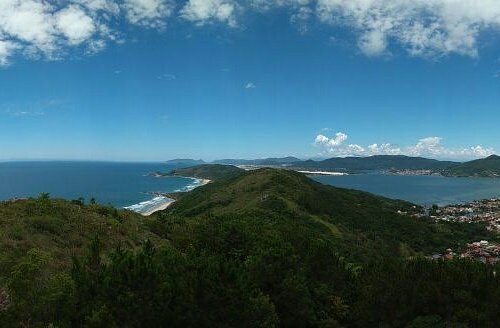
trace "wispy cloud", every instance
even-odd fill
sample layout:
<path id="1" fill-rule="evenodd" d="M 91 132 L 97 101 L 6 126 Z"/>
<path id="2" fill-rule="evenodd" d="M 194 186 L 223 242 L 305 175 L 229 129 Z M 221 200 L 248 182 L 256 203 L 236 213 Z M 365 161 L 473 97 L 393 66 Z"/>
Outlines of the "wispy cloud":
<path id="1" fill-rule="evenodd" d="M 430 137 L 422 138 L 412 145 L 402 147 L 389 143 L 373 143 L 365 146 L 347 143 L 348 135 L 341 132 L 329 137 L 323 134 L 318 134 L 315 139 L 314 145 L 320 149 L 322 155 L 345 157 L 350 156 L 394 155 L 421 156 L 436 158 L 454 158 L 458 159 L 481 158 L 494 154 L 495 150 L 481 145 L 469 146 L 454 149 L 446 147 L 442 142 L 442 138 L 438 137 Z"/>
<path id="2" fill-rule="evenodd" d="M 24 103 L 17 103 L 13 104 L 5 103 L 0 105 L 0 113 L 4 113 L 2 114 L 13 117 L 39 117 L 44 116 L 49 113 L 57 110 L 62 108 L 65 103 L 59 99 L 51 99 L 47 100 L 39 101 Z"/>
<path id="3" fill-rule="evenodd" d="M 177 76 L 173 74 L 163 74 L 157 77 L 159 78 L 156 79 L 161 80 L 172 81 L 177 79 Z"/>
<path id="4" fill-rule="evenodd" d="M 40 110 L 33 110 L 35 111 L 27 110 L 22 110 L 8 109 L 3 112 L 6 114 L 13 117 L 33 117 L 44 116 L 45 114 L 45 112 Z"/>
<path id="5" fill-rule="evenodd" d="M 245 84 L 244 88 L 247 89 L 255 89 L 256 87 L 256 86 L 253 82 L 249 82 Z"/>

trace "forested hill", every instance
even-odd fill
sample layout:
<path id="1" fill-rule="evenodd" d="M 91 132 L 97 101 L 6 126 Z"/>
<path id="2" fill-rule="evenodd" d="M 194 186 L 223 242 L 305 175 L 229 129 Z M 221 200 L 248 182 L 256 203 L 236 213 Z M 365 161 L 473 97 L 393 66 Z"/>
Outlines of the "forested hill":
<path id="1" fill-rule="evenodd" d="M 316 229 L 331 239 L 344 254 L 351 256 L 351 260 L 361 262 L 380 256 L 409 256 L 419 253 L 424 254 L 465 244 L 474 234 L 476 238 L 482 236 L 486 238 L 483 227 L 442 224 L 436 225 L 410 215 L 420 211 L 419 207 L 404 201 L 392 200 L 363 192 L 332 187 L 315 182 L 304 175 L 290 170 L 261 169 L 250 171 L 235 179 L 205 186 L 184 195 L 160 216 L 200 217 L 227 216 L 233 218 L 237 216 L 253 218 L 265 225 L 272 223 L 288 225 L 294 224 L 305 225 L 309 229 Z M 304 227 L 297 227 L 297 232 L 303 231 Z M 408 214 L 402 216 L 399 212 Z"/>
<path id="2" fill-rule="evenodd" d="M 337 157 L 319 161 L 307 160 L 309 161 L 298 162 L 291 164 L 295 167 L 310 169 L 325 170 L 363 171 L 366 170 L 388 170 L 392 169 L 401 170 L 405 169 L 412 170 L 433 170 L 435 171 L 448 168 L 460 163 L 448 161 L 442 161 L 419 157 L 412 157 L 400 155 L 376 155 L 378 156 L 362 157 L 344 157 L 346 158 Z"/>
<path id="3" fill-rule="evenodd" d="M 381 327 L 495 327 L 500 319 L 500 278 L 494 274 L 497 268 L 467 261 L 433 262 L 418 256 L 477 240 L 495 238 L 483 226 L 470 224 L 433 223 L 427 219 L 410 216 L 419 209 L 407 202 L 391 200 L 366 193 L 324 186 L 299 173 L 283 170 L 262 169 L 243 173 L 231 179 L 219 180 L 185 194 L 170 208 L 146 219 L 134 213 L 95 205 L 84 205 L 81 200 L 71 202 L 42 198 L 0 203 L 1 264 L 0 277 L 0 327 Z"/>
<path id="4" fill-rule="evenodd" d="M 245 171 L 235 166 L 230 165 L 210 164 L 204 164 L 191 167 L 176 169 L 170 172 L 169 175 L 200 178 L 200 179 L 219 180 L 226 180 L 235 178 L 242 175 Z"/>
<path id="5" fill-rule="evenodd" d="M 444 170 L 442 173 L 446 176 L 468 177 L 472 176 L 483 177 L 500 177 L 500 156 L 494 155 L 489 156 L 489 157 L 482 159 L 466 162 L 459 165 L 456 165 Z"/>

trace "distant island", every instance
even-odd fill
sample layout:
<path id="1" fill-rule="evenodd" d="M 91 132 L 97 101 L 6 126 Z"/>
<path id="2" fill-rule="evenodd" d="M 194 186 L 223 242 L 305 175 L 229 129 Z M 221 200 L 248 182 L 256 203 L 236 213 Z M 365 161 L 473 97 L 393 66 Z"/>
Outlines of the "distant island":
<path id="1" fill-rule="evenodd" d="M 200 160 L 188 159 L 174 159 L 166 161 L 166 164 L 175 165 L 198 165 L 206 163 L 203 160 L 199 159 Z"/>
<path id="2" fill-rule="evenodd" d="M 247 159 L 229 159 L 217 160 L 208 163 L 201 160 L 182 160 L 185 166 L 192 166 L 202 164 L 212 165 L 215 164 L 223 164 L 236 166 L 246 169 L 255 169 L 263 167 L 282 168 L 286 168 L 291 170 L 307 172 L 313 174 L 322 172 L 328 174 L 336 174 L 340 173 L 355 174 L 365 173 L 371 171 L 379 171 L 391 174 L 410 175 L 441 175 L 449 177 L 486 177 L 495 178 L 500 177 L 500 156 L 495 155 L 482 159 L 465 162 L 442 161 L 420 157 L 414 157 L 399 155 L 377 155 L 368 157 L 338 157 L 322 160 L 301 160 L 295 157 L 271 158 L 251 160 Z M 181 160 L 168 161 L 174 163 L 180 163 Z"/>

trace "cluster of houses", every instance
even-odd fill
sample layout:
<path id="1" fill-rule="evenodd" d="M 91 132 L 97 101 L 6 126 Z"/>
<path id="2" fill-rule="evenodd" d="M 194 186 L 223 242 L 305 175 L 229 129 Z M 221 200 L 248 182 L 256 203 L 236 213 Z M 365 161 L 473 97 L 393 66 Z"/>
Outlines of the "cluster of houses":
<path id="1" fill-rule="evenodd" d="M 493 265 L 500 261 L 500 246 L 483 240 L 484 241 L 475 242 L 468 244 L 464 252 L 458 254 L 449 249 L 448 248 L 444 254 L 433 254 L 430 258 L 434 260 L 452 260 L 457 257 L 461 258 L 465 258 L 478 261 L 486 264 Z"/>
<path id="2" fill-rule="evenodd" d="M 420 170 L 404 169 L 391 169 L 387 171 L 386 172 L 386 173 L 395 175 L 412 176 L 431 175 L 436 175 L 438 174 L 431 170 L 422 169 Z"/>
<path id="3" fill-rule="evenodd" d="M 500 199 L 491 199 L 476 201 L 466 204 L 453 205 L 442 207 L 432 211 L 431 216 L 432 219 L 443 221 L 472 223 L 473 222 L 483 222 L 486 224 L 486 228 L 490 231 L 495 231 L 500 232 Z"/>

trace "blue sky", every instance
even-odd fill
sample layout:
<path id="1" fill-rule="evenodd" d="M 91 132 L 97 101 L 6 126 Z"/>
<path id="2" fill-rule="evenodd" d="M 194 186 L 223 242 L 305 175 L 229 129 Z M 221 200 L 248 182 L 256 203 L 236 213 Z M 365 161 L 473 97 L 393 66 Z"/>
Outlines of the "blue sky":
<path id="1" fill-rule="evenodd" d="M 448 6 L 446 1 L 433 0 L 432 14 L 426 17 L 409 1 L 276 0 L 272 1 L 195 0 L 174 2 L 165 0 L 76 0 L 46 8 L 37 0 L 6 0 L 0 9 L 0 159 L 72 159 L 148 161 L 182 157 L 211 159 L 294 155 L 300 157 L 400 154 L 456 159 L 484 157 L 500 149 L 500 77 L 498 34 L 500 6 L 490 1 L 460 2 L 473 7 Z M 391 1 L 399 5 L 386 8 Z"/>

